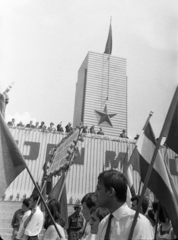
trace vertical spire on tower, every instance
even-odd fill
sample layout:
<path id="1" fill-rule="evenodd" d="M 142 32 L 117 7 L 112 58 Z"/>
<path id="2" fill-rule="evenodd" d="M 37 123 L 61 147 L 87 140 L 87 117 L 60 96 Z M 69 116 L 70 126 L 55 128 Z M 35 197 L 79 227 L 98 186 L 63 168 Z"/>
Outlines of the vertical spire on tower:
<path id="1" fill-rule="evenodd" d="M 110 24 L 108 37 L 105 49 L 104 53 L 107 54 L 111 55 L 112 51 L 112 30 L 111 21 L 112 17 L 110 20 Z"/>

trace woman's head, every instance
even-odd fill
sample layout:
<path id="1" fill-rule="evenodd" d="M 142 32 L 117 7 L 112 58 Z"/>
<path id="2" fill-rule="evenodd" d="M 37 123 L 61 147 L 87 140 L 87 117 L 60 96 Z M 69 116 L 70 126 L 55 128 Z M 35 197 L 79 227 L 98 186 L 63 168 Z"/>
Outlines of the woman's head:
<path id="1" fill-rule="evenodd" d="M 98 226 L 100 222 L 103 218 L 109 214 L 109 210 L 106 208 L 98 207 L 94 207 L 96 208 L 92 208 L 90 212 L 90 217 L 91 233 L 93 234 L 97 234 L 98 228 Z"/>
<path id="2" fill-rule="evenodd" d="M 155 219 L 157 218 L 158 210 L 159 208 L 159 217 L 158 215 L 159 222 L 164 223 L 169 222 L 169 220 L 170 220 L 167 212 L 165 208 L 165 207 L 160 204 L 160 207 L 158 202 L 153 202 L 152 207 L 153 205 L 153 210 L 155 215 Z"/>
<path id="3" fill-rule="evenodd" d="M 83 197 L 83 198 L 81 202 L 82 204 L 82 208 L 83 206 L 82 212 L 86 221 L 89 222 L 90 218 L 90 212 L 91 208 L 95 207 L 96 205 L 97 207 L 97 200 L 95 195 L 94 192 L 92 192 L 87 194 Z"/>
<path id="4" fill-rule="evenodd" d="M 51 199 L 48 203 L 48 207 L 53 218 L 54 218 L 55 222 L 59 224 L 63 227 L 65 226 L 65 222 L 62 218 L 60 214 L 61 210 L 60 212 L 60 206 L 59 202 L 55 199 Z M 46 228 L 50 225 L 52 225 L 52 222 L 50 216 L 49 217 L 47 213 L 46 222 L 47 225 Z"/>

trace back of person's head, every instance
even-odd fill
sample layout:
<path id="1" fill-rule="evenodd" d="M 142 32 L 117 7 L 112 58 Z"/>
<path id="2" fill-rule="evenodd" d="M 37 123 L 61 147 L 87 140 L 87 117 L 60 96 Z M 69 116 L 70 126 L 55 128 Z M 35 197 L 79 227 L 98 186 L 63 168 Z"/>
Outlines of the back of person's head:
<path id="1" fill-rule="evenodd" d="M 33 194 L 29 197 L 33 199 L 33 201 L 36 201 L 37 203 L 39 196 L 38 194 Z"/>
<path id="2" fill-rule="evenodd" d="M 29 208 L 29 198 L 25 198 L 27 199 L 24 199 L 22 203 L 27 207 Z"/>
<path id="3" fill-rule="evenodd" d="M 102 183 L 107 190 L 110 190 L 112 187 L 115 191 L 117 200 L 122 203 L 126 202 L 127 194 L 127 181 L 123 173 L 119 172 L 116 170 L 106 170 L 99 174 L 98 178 L 98 182 Z"/>
<path id="4" fill-rule="evenodd" d="M 142 208 L 142 212 L 144 215 L 147 211 L 149 204 L 149 199 L 145 196 L 143 197 L 142 206 L 141 204 Z M 136 200 L 137 202 L 137 206 L 139 201 L 139 200 L 141 196 L 139 195 L 135 195 L 137 196 L 133 196 L 131 199 L 132 202 Z"/>
<path id="5" fill-rule="evenodd" d="M 161 223 L 167 223 L 170 219 L 166 210 L 165 207 L 160 204 L 160 207 L 158 202 L 153 202 L 153 205 L 152 203 L 154 213 L 158 212 L 159 209 L 159 213 L 158 218 Z"/>
<path id="6" fill-rule="evenodd" d="M 88 193 L 82 198 L 81 203 L 83 204 L 84 202 L 89 209 L 90 209 L 96 206 L 97 206 L 97 199 L 94 192 L 90 192 L 92 193 Z"/>
<path id="7" fill-rule="evenodd" d="M 60 224 L 63 228 L 65 226 L 65 222 L 61 216 L 61 211 L 59 202 L 55 199 L 51 199 L 48 203 L 48 207 L 50 211 L 50 212 L 54 219 L 56 223 Z M 47 213 L 48 218 L 47 216 L 47 224 L 49 226 L 48 224 L 54 224 L 51 221 L 50 215 L 49 217 Z"/>
<path id="8" fill-rule="evenodd" d="M 132 197 L 131 200 L 132 202 L 136 200 L 138 204 L 139 200 L 139 196 L 137 195 L 136 195 Z"/>
<path id="9" fill-rule="evenodd" d="M 106 216 L 111 213 L 109 211 L 107 208 L 99 207 L 95 206 L 97 207 L 92 208 L 90 212 L 90 214 L 95 213 L 99 220 L 100 221 Z"/>
<path id="10" fill-rule="evenodd" d="M 143 214 L 145 214 L 146 213 L 149 205 L 149 200 L 145 195 L 142 202 L 142 206 Z"/>
<path id="11" fill-rule="evenodd" d="M 151 209 L 149 209 L 147 214 L 149 219 L 151 220 L 153 225 L 155 224 L 155 222 L 154 211 Z"/>

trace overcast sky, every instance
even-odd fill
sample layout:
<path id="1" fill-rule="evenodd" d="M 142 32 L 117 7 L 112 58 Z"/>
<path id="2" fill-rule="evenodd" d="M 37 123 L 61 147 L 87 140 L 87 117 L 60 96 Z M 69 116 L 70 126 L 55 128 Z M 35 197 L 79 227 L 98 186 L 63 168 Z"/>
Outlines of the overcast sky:
<path id="1" fill-rule="evenodd" d="M 172 0 L 74 0 L 8 0 L 0 0 L 0 93 L 11 83 L 16 82 L 9 94 L 10 101 L 6 111 L 6 119 L 10 121 L 13 116 L 17 121 L 21 120 L 25 123 L 32 119 L 36 121 L 44 121 L 48 126 L 51 121 L 56 125 L 63 120 L 63 126 L 73 121 L 73 116 L 75 92 L 75 87 L 77 80 L 77 72 L 85 57 L 89 51 L 103 53 L 107 39 L 109 28 L 110 19 L 112 15 L 113 47 L 112 56 L 127 58 L 128 93 L 128 135 L 133 137 L 140 132 L 150 111 L 154 112 L 151 122 L 156 135 L 160 133 L 167 111 L 178 81 L 178 0 Z"/>

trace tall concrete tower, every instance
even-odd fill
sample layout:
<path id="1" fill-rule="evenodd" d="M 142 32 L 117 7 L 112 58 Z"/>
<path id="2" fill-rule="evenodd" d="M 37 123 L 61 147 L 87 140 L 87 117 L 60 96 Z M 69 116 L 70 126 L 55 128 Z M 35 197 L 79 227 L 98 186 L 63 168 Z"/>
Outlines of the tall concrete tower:
<path id="1" fill-rule="evenodd" d="M 89 52 L 85 58 L 81 66 L 78 71 L 78 80 L 76 84 L 75 102 L 74 111 L 73 125 L 75 126 L 81 122 L 89 128 L 94 124 L 97 132 L 101 126 L 106 136 L 107 135 L 118 137 L 124 128 L 127 132 L 127 87 L 126 64 L 126 59 L 113 56 L 106 54 L 102 54 L 91 52 Z"/>

